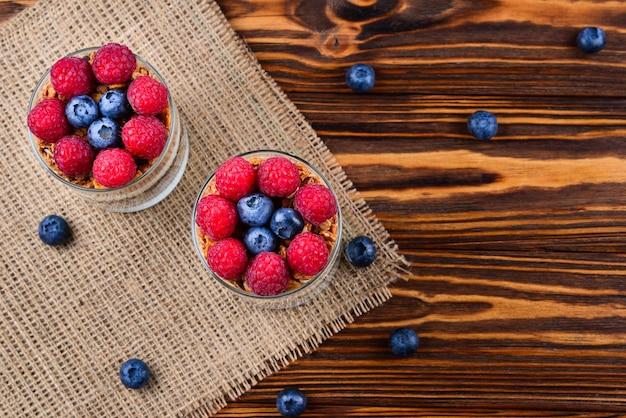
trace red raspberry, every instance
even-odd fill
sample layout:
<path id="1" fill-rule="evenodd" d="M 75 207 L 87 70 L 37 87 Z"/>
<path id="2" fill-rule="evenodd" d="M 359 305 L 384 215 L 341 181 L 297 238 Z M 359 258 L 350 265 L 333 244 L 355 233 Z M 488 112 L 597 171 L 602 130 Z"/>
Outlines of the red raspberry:
<path id="1" fill-rule="evenodd" d="M 228 237 L 232 235 L 237 225 L 238 219 L 236 207 L 234 203 L 223 197 L 216 195 L 208 195 L 201 198 L 197 205 L 196 212 L 196 224 L 200 227 L 201 231 L 211 239 L 217 241 Z"/>
<path id="2" fill-rule="evenodd" d="M 334 216 L 337 212 L 337 202 L 331 190 L 326 186 L 319 184 L 308 184 L 301 187 L 296 193 L 294 199 L 294 209 L 299 212 L 305 221 L 315 225 L 319 225 Z"/>
<path id="3" fill-rule="evenodd" d="M 168 136 L 168 132 L 164 124 L 156 117 L 150 116 L 136 115 L 123 125 L 121 136 L 125 147 L 135 157 L 146 159 L 152 159 L 158 157 L 164 148 Z"/>
<path id="4" fill-rule="evenodd" d="M 233 201 L 237 201 L 243 197 L 253 192 L 256 186 L 256 171 L 253 165 L 242 157 L 234 157 L 221 165 L 216 171 L 215 177 L 216 179 L 216 187 L 221 195 Z"/>
<path id="5" fill-rule="evenodd" d="M 258 185 L 261 192 L 270 197 L 287 197 L 294 193 L 300 184 L 300 178 L 297 166 L 291 161 L 284 157 L 270 157 L 259 165 L 257 174 L 258 178 Z"/>
<path id="6" fill-rule="evenodd" d="M 207 253 L 207 262 L 210 268 L 220 277 L 227 280 L 233 280 L 243 274 L 246 269 L 248 262 L 248 258 L 245 247 L 242 242 L 234 238 L 229 237 L 221 241 L 210 247 Z"/>
<path id="7" fill-rule="evenodd" d="M 57 98 L 46 98 L 33 107 L 29 113 L 27 119 L 27 124 L 32 134 L 41 140 L 48 143 L 54 143 L 70 132 L 70 126 L 64 112 L 65 106 L 64 102 Z"/>
<path id="8" fill-rule="evenodd" d="M 149 115 L 153 116 L 163 111 L 168 106 L 168 91 L 166 87 L 157 80 L 149 76 L 140 76 L 133 80 L 129 86 L 127 92 L 127 98 L 131 106 L 137 114 Z"/>
<path id="9" fill-rule="evenodd" d="M 68 100 L 73 97 L 79 95 L 89 94 L 95 90 L 95 80 L 91 66 L 87 60 L 77 57 L 65 57 L 60 59 L 51 67 L 50 74 L 50 81 L 55 91 L 61 96 Z"/>
<path id="10" fill-rule="evenodd" d="M 248 286 L 255 294 L 263 296 L 270 296 L 282 293 L 286 289 L 290 278 L 290 274 L 286 262 L 278 254 L 271 252 L 262 252 L 253 258 L 248 267 L 245 274 L 245 279 Z"/>
<path id="11" fill-rule="evenodd" d="M 102 150 L 98 153 L 94 161 L 92 170 L 94 179 L 104 186 L 111 188 L 121 187 L 125 185 L 135 178 L 137 167 L 132 155 L 126 150 L 118 148 L 110 148 Z"/>
<path id="12" fill-rule="evenodd" d="M 87 141 L 82 137 L 74 135 L 69 135 L 63 137 L 55 143 L 53 157 L 56 165 L 63 173 L 71 177 L 83 176 L 88 174 L 92 169 L 92 165 L 95 157 L 95 153 Z"/>
<path id="13" fill-rule="evenodd" d="M 289 245 L 287 251 L 287 260 L 290 267 L 295 271 L 308 276 L 312 276 L 320 272 L 327 265 L 329 254 L 329 250 L 324 240 L 321 236 L 311 232 L 304 232 L 297 235 Z"/>
<path id="14" fill-rule="evenodd" d="M 115 43 L 108 43 L 99 48 L 96 53 L 93 60 L 92 65 L 93 72 L 95 76 L 101 83 L 109 85 L 126 83 L 132 75 L 136 67 L 136 59 L 132 52 L 127 46 Z"/>

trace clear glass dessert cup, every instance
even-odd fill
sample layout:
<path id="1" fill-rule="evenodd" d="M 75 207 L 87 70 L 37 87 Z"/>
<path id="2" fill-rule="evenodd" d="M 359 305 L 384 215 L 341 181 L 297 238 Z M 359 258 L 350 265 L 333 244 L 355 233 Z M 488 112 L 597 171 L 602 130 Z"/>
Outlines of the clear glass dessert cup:
<path id="1" fill-rule="evenodd" d="M 78 196 L 95 206 L 108 211 L 117 212 L 137 212 L 151 207 L 165 199 L 174 189 L 184 174 L 189 154 L 189 144 L 186 128 L 168 89 L 168 99 L 170 118 L 169 131 L 165 146 L 162 152 L 141 175 L 122 187 L 114 188 L 91 188 L 73 182 L 49 163 L 41 152 L 41 141 L 28 130 L 29 139 L 35 155 L 43 167 L 51 176 L 71 189 Z M 50 84 L 50 70 L 48 69 L 38 82 L 31 97 L 28 107 L 28 113 L 43 97 L 44 92 Z M 135 55 L 138 64 L 145 69 L 160 82 L 167 87 L 166 83 L 156 69 L 142 58 Z M 67 56 L 85 57 L 98 50 L 98 46 L 73 52 Z"/>
<path id="2" fill-rule="evenodd" d="M 337 201 L 337 214 L 333 219 L 336 235 L 326 266 L 317 274 L 307 280 L 297 287 L 287 290 L 282 293 L 271 296 L 261 296 L 241 288 L 233 282 L 222 278 L 212 270 L 207 261 L 206 254 L 203 249 L 202 234 L 196 224 L 196 215 L 198 203 L 205 195 L 209 194 L 209 190 L 215 181 L 215 171 L 213 171 L 202 186 L 198 194 L 193 207 L 191 225 L 192 238 L 197 254 L 205 268 L 213 279 L 243 300 L 256 306 L 269 309 L 284 309 L 301 305 L 309 301 L 319 294 L 330 282 L 334 276 L 340 262 L 342 250 L 342 215 Z M 335 192 L 327 180 L 321 172 L 304 160 L 294 155 L 274 150 L 257 150 L 238 155 L 248 160 L 264 160 L 271 157 L 278 156 L 286 157 L 295 163 L 304 167 L 324 185 L 330 189 L 337 200 Z"/>

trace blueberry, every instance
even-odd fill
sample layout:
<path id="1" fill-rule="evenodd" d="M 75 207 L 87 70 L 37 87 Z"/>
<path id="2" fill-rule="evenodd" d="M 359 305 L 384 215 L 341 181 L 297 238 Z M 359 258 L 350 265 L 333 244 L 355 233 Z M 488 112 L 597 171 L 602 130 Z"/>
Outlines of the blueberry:
<path id="1" fill-rule="evenodd" d="M 120 118 L 129 114 L 130 106 L 125 91 L 120 89 L 111 89 L 104 93 L 99 100 L 99 108 L 102 115 L 108 117 L 116 119 L 116 118 Z"/>
<path id="2" fill-rule="evenodd" d="M 389 346 L 393 354 L 399 356 L 404 357 L 412 355 L 417 351 L 419 344 L 419 337 L 411 328 L 399 328 L 392 332 L 389 338 Z"/>
<path id="3" fill-rule="evenodd" d="M 96 120 L 89 125 L 88 132 L 88 140 L 91 146 L 97 149 L 103 149 L 112 147 L 118 145 L 120 142 L 120 131 L 118 123 L 109 117 L 103 117 Z"/>
<path id="4" fill-rule="evenodd" d="M 49 245 L 59 245 L 64 243 L 69 239 L 71 232 L 69 225 L 62 217 L 55 215 L 48 215 L 39 223 L 38 232 L 39 236 L 43 242 Z"/>
<path id="5" fill-rule="evenodd" d="M 86 128 L 94 121 L 99 117 L 98 106 L 94 100 L 88 95 L 80 95 L 72 98 L 70 100 L 65 107 L 65 114 L 68 121 L 73 127 L 80 128 Z"/>
<path id="6" fill-rule="evenodd" d="M 595 27 L 584 27 L 579 33 L 576 40 L 579 48 L 584 52 L 590 54 L 596 53 L 600 51 L 605 47 L 606 43 L 606 37 L 605 33 L 601 28 Z"/>
<path id="7" fill-rule="evenodd" d="M 489 111 L 479 110 L 470 115 L 467 121 L 467 125 L 469 133 L 479 140 L 488 140 L 497 134 L 498 126 L 497 118 Z"/>
<path id="8" fill-rule="evenodd" d="M 301 390 L 296 387 L 287 387 L 279 392 L 276 398 L 276 406 L 280 414 L 285 417 L 298 417 L 305 411 L 307 404 L 307 399 L 305 394 Z"/>
<path id="9" fill-rule="evenodd" d="M 246 248 L 251 254 L 256 255 L 262 252 L 272 252 L 276 250 L 278 242 L 277 238 L 269 228 L 262 226 L 256 226 L 247 230 L 244 235 L 243 242 Z"/>
<path id="10" fill-rule="evenodd" d="M 376 247 L 373 241 L 369 237 L 363 236 L 357 236 L 348 243 L 345 251 L 349 262 L 357 267 L 366 267 L 372 264 L 376 257 Z"/>
<path id="11" fill-rule="evenodd" d="M 279 208 L 274 212 L 270 221 L 270 228 L 275 235 L 279 238 L 288 240 L 289 239 L 293 239 L 297 234 L 301 232 L 304 226 L 304 222 L 300 214 L 292 208 Z"/>
<path id="12" fill-rule="evenodd" d="M 237 204 L 237 209 L 240 220 L 244 223 L 251 226 L 259 226 L 267 224 L 271 217 L 274 209 L 274 204 L 270 198 L 260 193 L 253 193 L 240 199 Z"/>
<path id="13" fill-rule="evenodd" d="M 356 92 L 366 92 L 373 88 L 375 81 L 375 74 L 374 69 L 370 65 L 359 63 L 350 67 L 346 73 L 346 85 Z"/>
<path id="14" fill-rule="evenodd" d="M 128 360 L 122 364 L 119 370 L 119 375 L 122 383 L 127 387 L 133 389 L 138 389 L 144 387 L 148 382 L 151 373 L 147 364 L 139 359 L 134 358 Z"/>

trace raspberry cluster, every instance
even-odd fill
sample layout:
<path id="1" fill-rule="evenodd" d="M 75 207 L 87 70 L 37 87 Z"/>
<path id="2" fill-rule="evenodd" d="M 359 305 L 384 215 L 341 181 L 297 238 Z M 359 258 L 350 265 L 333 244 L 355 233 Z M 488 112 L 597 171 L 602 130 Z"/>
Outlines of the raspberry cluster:
<path id="1" fill-rule="evenodd" d="M 195 219 L 199 237 L 209 266 L 218 276 L 243 290 L 262 296 L 272 296 L 297 287 L 323 270 L 328 263 L 330 253 L 335 243 L 329 231 L 332 225 L 336 226 L 338 207 L 334 193 L 304 166 L 282 155 L 262 159 L 234 157 L 219 166 L 196 206 Z"/>
<path id="2" fill-rule="evenodd" d="M 137 61 L 136 57 L 127 46 L 110 42 L 86 57 L 67 56 L 56 61 L 50 70 L 50 85 L 45 88 L 42 96 L 29 112 L 27 122 L 30 131 L 37 139 L 40 151 L 49 165 L 71 182 L 84 186 L 102 188 L 117 188 L 125 185 L 140 175 L 159 157 L 165 146 L 169 132 L 169 99 L 167 88 Z"/>

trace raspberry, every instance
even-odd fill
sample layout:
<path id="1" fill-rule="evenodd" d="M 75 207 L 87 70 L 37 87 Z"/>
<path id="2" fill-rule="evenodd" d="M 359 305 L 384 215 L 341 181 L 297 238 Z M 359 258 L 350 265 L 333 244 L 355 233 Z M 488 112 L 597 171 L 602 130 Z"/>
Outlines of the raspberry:
<path id="1" fill-rule="evenodd" d="M 68 100 L 75 96 L 90 94 L 95 90 L 95 79 L 89 62 L 84 59 L 77 57 L 65 57 L 60 59 L 51 67 L 50 74 L 51 83 L 55 91 L 61 96 Z"/>
<path id="2" fill-rule="evenodd" d="M 289 271 L 286 263 L 277 253 L 269 252 L 262 252 L 253 258 L 248 267 L 245 274 L 246 285 L 256 294 L 263 296 L 270 296 L 282 293 L 287 287 L 290 277 Z"/>
<path id="3" fill-rule="evenodd" d="M 33 107 L 29 113 L 27 119 L 27 124 L 32 134 L 41 140 L 48 143 L 54 143 L 70 132 L 70 126 L 65 115 L 65 106 L 64 102 L 57 98 L 46 98 Z"/>
<path id="4" fill-rule="evenodd" d="M 270 157 L 259 165 L 257 174 L 258 178 L 258 185 L 261 192 L 270 197 L 287 197 L 294 193 L 300 184 L 300 178 L 297 166 L 291 161 L 284 157 Z"/>
<path id="5" fill-rule="evenodd" d="M 326 186 L 319 184 L 308 184 L 301 187 L 296 193 L 294 199 L 294 209 L 300 213 L 305 221 L 315 225 L 319 225 L 334 216 L 337 212 L 337 202 L 331 190 Z"/>
<path id="6" fill-rule="evenodd" d="M 127 46 L 114 43 L 110 43 L 99 48 L 94 57 L 92 64 L 93 72 L 95 76 L 101 83 L 109 85 L 114 84 L 121 84 L 127 82 L 132 75 L 136 67 L 136 59 L 132 52 Z"/>
<path id="7" fill-rule="evenodd" d="M 221 165 L 216 171 L 215 177 L 216 179 L 216 187 L 221 195 L 233 201 L 237 201 L 247 195 L 253 192 L 256 186 L 256 172 L 253 165 L 242 157 L 234 157 Z"/>
<path id="8" fill-rule="evenodd" d="M 224 279 L 229 280 L 233 280 L 243 274 L 247 267 L 248 259 L 244 245 L 238 240 L 234 238 L 226 238 L 209 248 L 206 256 L 209 267 L 218 275 Z"/>
<path id="9" fill-rule="evenodd" d="M 92 170 L 94 179 L 105 187 L 114 188 L 123 186 L 133 180 L 136 174 L 137 169 L 136 164 L 131 154 L 126 150 L 118 148 L 109 148 L 99 152 L 94 161 Z"/>
<path id="10" fill-rule="evenodd" d="M 236 207 L 234 203 L 223 197 L 216 195 L 207 195 L 200 199 L 197 205 L 196 212 L 196 224 L 200 227 L 201 231 L 211 239 L 217 241 L 231 236 L 235 229 L 238 221 Z"/>
<path id="11" fill-rule="evenodd" d="M 137 114 L 149 115 L 153 116 L 163 111 L 168 106 L 168 91 L 166 87 L 157 80 L 149 76 L 140 76 L 133 80 L 130 84 L 127 91 L 127 98 L 131 106 Z"/>
<path id="12" fill-rule="evenodd" d="M 82 137 L 74 135 L 68 135 L 57 141 L 54 147 L 54 154 L 53 158 L 58 168 L 65 174 L 71 177 L 75 177 L 87 175 L 92 170 L 92 166 L 95 157 L 95 153 L 87 141 Z"/>
<path id="13" fill-rule="evenodd" d="M 138 115 L 131 118 L 122 128 L 122 140 L 127 150 L 135 157 L 146 159 L 152 159 L 158 157 L 161 153 L 166 143 L 168 132 L 164 124 L 157 117 Z"/>
<path id="14" fill-rule="evenodd" d="M 329 255 L 329 251 L 323 238 L 319 235 L 309 232 L 303 232 L 295 237 L 287 249 L 287 260 L 290 267 L 295 271 L 308 276 L 312 276 L 320 272 L 327 264 Z"/>

